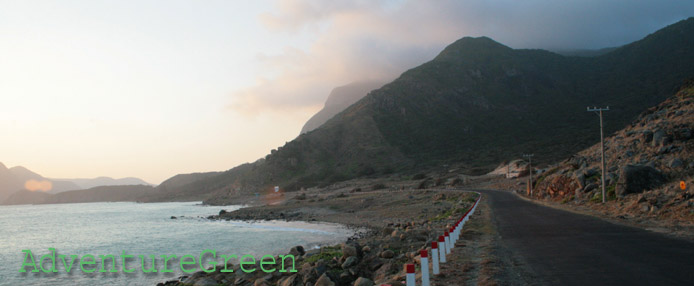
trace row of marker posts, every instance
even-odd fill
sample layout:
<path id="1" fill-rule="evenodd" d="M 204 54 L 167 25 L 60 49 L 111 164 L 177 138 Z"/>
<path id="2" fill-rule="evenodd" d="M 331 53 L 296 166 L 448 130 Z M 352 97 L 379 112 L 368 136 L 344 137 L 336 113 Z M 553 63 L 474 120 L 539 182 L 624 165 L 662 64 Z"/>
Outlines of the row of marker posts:
<path id="1" fill-rule="evenodd" d="M 444 232 L 444 235 L 438 237 L 438 241 L 432 242 L 431 257 L 432 255 L 432 271 L 433 275 L 438 275 L 440 272 L 439 264 L 446 263 L 446 255 L 451 253 L 451 251 L 459 237 L 463 226 L 469 219 L 469 218 L 475 211 L 482 194 L 480 195 L 471 208 L 456 222 L 454 226 L 447 231 Z M 428 251 L 426 250 L 420 250 L 421 264 L 421 272 L 422 270 L 421 283 L 422 286 L 430 286 L 429 264 Z M 415 264 L 406 264 L 406 286 L 415 286 Z"/>

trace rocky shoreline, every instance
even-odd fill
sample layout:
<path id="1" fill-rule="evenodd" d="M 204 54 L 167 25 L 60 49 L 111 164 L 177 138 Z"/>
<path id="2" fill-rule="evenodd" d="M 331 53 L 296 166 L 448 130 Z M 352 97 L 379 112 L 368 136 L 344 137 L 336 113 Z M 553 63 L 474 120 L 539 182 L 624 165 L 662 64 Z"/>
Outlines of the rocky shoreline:
<path id="1" fill-rule="evenodd" d="M 328 285 L 347 286 L 368 286 L 381 284 L 402 285 L 404 279 L 403 264 L 419 262 L 419 250 L 427 249 L 438 236 L 454 222 L 454 217 L 461 215 L 473 204 L 478 195 L 474 193 L 448 190 L 374 190 L 366 192 L 350 189 L 343 192 L 300 192 L 292 194 L 285 194 L 282 203 L 249 207 L 229 212 L 223 210 L 217 215 L 207 217 L 216 220 L 242 220 L 247 221 L 274 220 L 340 223 L 356 230 L 355 234 L 339 245 L 324 246 L 319 249 L 306 250 L 301 246 L 292 247 L 288 253 L 296 257 L 297 273 L 240 272 L 237 264 L 233 264 L 234 273 L 206 273 L 202 271 L 170 281 L 159 283 L 158 285 L 247 285 L 261 286 L 268 285 L 290 286 L 301 285 L 324 286 Z"/>

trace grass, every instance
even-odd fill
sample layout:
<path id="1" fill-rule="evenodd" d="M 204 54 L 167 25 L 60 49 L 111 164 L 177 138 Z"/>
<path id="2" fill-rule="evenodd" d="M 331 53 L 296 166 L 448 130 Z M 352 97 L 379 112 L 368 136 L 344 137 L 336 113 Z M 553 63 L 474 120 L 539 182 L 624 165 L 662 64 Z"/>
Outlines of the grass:
<path id="1" fill-rule="evenodd" d="M 606 193 L 607 201 L 617 200 L 616 199 L 616 191 L 615 193 L 616 186 L 616 182 L 615 184 L 611 184 L 607 186 L 606 187 Z M 601 203 L 602 201 L 602 192 L 600 188 L 598 188 L 598 190 L 594 196 L 589 200 L 592 202 L 597 203 Z"/>
<path id="2" fill-rule="evenodd" d="M 466 210 L 462 208 L 452 208 L 447 211 L 439 215 L 432 219 L 432 221 L 439 221 L 447 218 L 454 214 L 461 214 L 465 212 Z"/>
<path id="3" fill-rule="evenodd" d="M 335 246 L 333 247 L 324 247 L 322 248 L 320 253 L 306 258 L 305 260 L 304 258 L 304 263 L 314 263 L 321 259 L 328 260 L 341 257 L 343 254 L 340 247 L 339 246 Z"/>

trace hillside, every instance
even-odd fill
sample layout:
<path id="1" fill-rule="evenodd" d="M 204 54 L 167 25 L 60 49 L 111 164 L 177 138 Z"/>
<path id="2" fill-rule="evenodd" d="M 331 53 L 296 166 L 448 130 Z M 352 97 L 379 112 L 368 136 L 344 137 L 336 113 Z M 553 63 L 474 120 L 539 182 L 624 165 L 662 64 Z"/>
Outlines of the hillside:
<path id="1" fill-rule="evenodd" d="M 600 184 L 600 145 L 598 144 L 577 153 L 561 163 L 550 167 L 547 172 L 536 179 L 533 197 L 593 207 L 610 213 L 615 216 L 648 217 L 673 221 L 678 223 L 692 225 L 694 221 L 694 215 L 691 211 L 694 201 L 694 141 L 694 78 L 686 83 L 679 92 L 662 103 L 645 111 L 633 122 L 625 128 L 616 132 L 605 140 L 607 175 L 606 174 L 607 206 L 600 204 L 602 198 Z M 681 190 L 679 181 L 685 181 L 686 190 Z"/>
<path id="2" fill-rule="evenodd" d="M 364 97 L 368 92 L 377 88 L 383 85 L 384 83 L 368 81 L 362 82 L 355 82 L 342 86 L 337 87 L 332 90 L 327 99 L 323 108 L 308 120 L 302 128 L 300 134 L 303 134 L 313 130 L 319 127 L 337 114 Z"/>
<path id="3" fill-rule="evenodd" d="M 510 48 L 485 37 L 460 39 L 447 47 L 433 60 L 407 71 L 394 81 L 372 92 L 315 130 L 302 135 L 265 157 L 251 164 L 245 164 L 214 176 L 168 190 L 208 199 L 208 203 L 224 203 L 236 195 L 267 192 L 276 184 L 288 191 L 363 176 L 374 176 L 432 168 L 457 168 L 462 172 L 470 174 L 486 173 L 503 161 L 512 159 L 525 152 L 535 153 L 538 163 L 554 162 L 577 152 L 597 142 L 595 115 L 584 110 L 587 105 L 611 106 L 605 131 L 610 134 L 628 124 L 642 111 L 665 100 L 685 78 L 692 76 L 694 60 L 694 38 L 688 36 L 694 33 L 694 17 L 661 29 L 641 40 L 596 57 L 568 57 L 542 50 L 520 50 Z"/>
<path id="4" fill-rule="evenodd" d="M 147 185 L 131 185 L 129 186 L 101 186 L 83 190 L 67 191 L 56 194 L 52 194 L 41 192 L 33 192 L 24 190 L 14 193 L 7 198 L 3 204 L 9 205 L 24 204 L 47 204 L 70 203 L 105 202 L 132 201 L 136 201 L 154 191 L 154 187 Z"/>
<path id="5" fill-rule="evenodd" d="M 82 189 L 74 183 L 64 181 L 48 179 L 40 175 L 21 166 L 16 166 L 8 169 L 4 164 L 0 163 L 0 203 L 12 194 L 25 188 L 25 183 L 30 180 L 33 180 L 39 182 L 50 182 L 51 191 L 61 192 L 62 191 Z"/>
<path id="6" fill-rule="evenodd" d="M 78 189 L 87 189 L 96 187 L 101 186 L 107 186 L 130 185 L 152 185 L 139 178 L 129 177 L 116 179 L 109 177 L 105 177 L 101 176 L 103 177 L 91 178 L 63 179 L 54 179 L 52 180 L 72 183 L 78 186 L 77 190 Z M 61 191 L 51 191 L 51 193 L 56 193 Z M 72 191 L 77 189 L 73 188 Z"/>

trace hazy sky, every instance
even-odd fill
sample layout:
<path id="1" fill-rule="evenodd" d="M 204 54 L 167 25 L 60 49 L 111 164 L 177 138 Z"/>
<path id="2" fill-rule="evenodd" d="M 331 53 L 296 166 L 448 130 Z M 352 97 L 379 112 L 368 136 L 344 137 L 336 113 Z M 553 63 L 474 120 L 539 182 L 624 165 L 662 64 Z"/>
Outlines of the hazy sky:
<path id="1" fill-rule="evenodd" d="M 155 184 L 177 173 L 225 170 L 245 162 L 252 162 L 294 138 L 306 120 L 319 109 L 332 87 L 363 79 L 392 79 L 405 70 L 431 59 L 448 44 L 464 36 L 487 36 L 514 48 L 566 49 L 617 46 L 639 39 L 664 26 L 694 15 L 694 1 L 516 0 L 397 1 L 305 1 L 291 0 L 269 1 L 101 1 L 95 0 L 73 1 L 0 1 L 0 161 L 9 166 L 22 165 L 47 177 L 60 178 L 107 176 L 116 177 L 136 176 Z"/>

